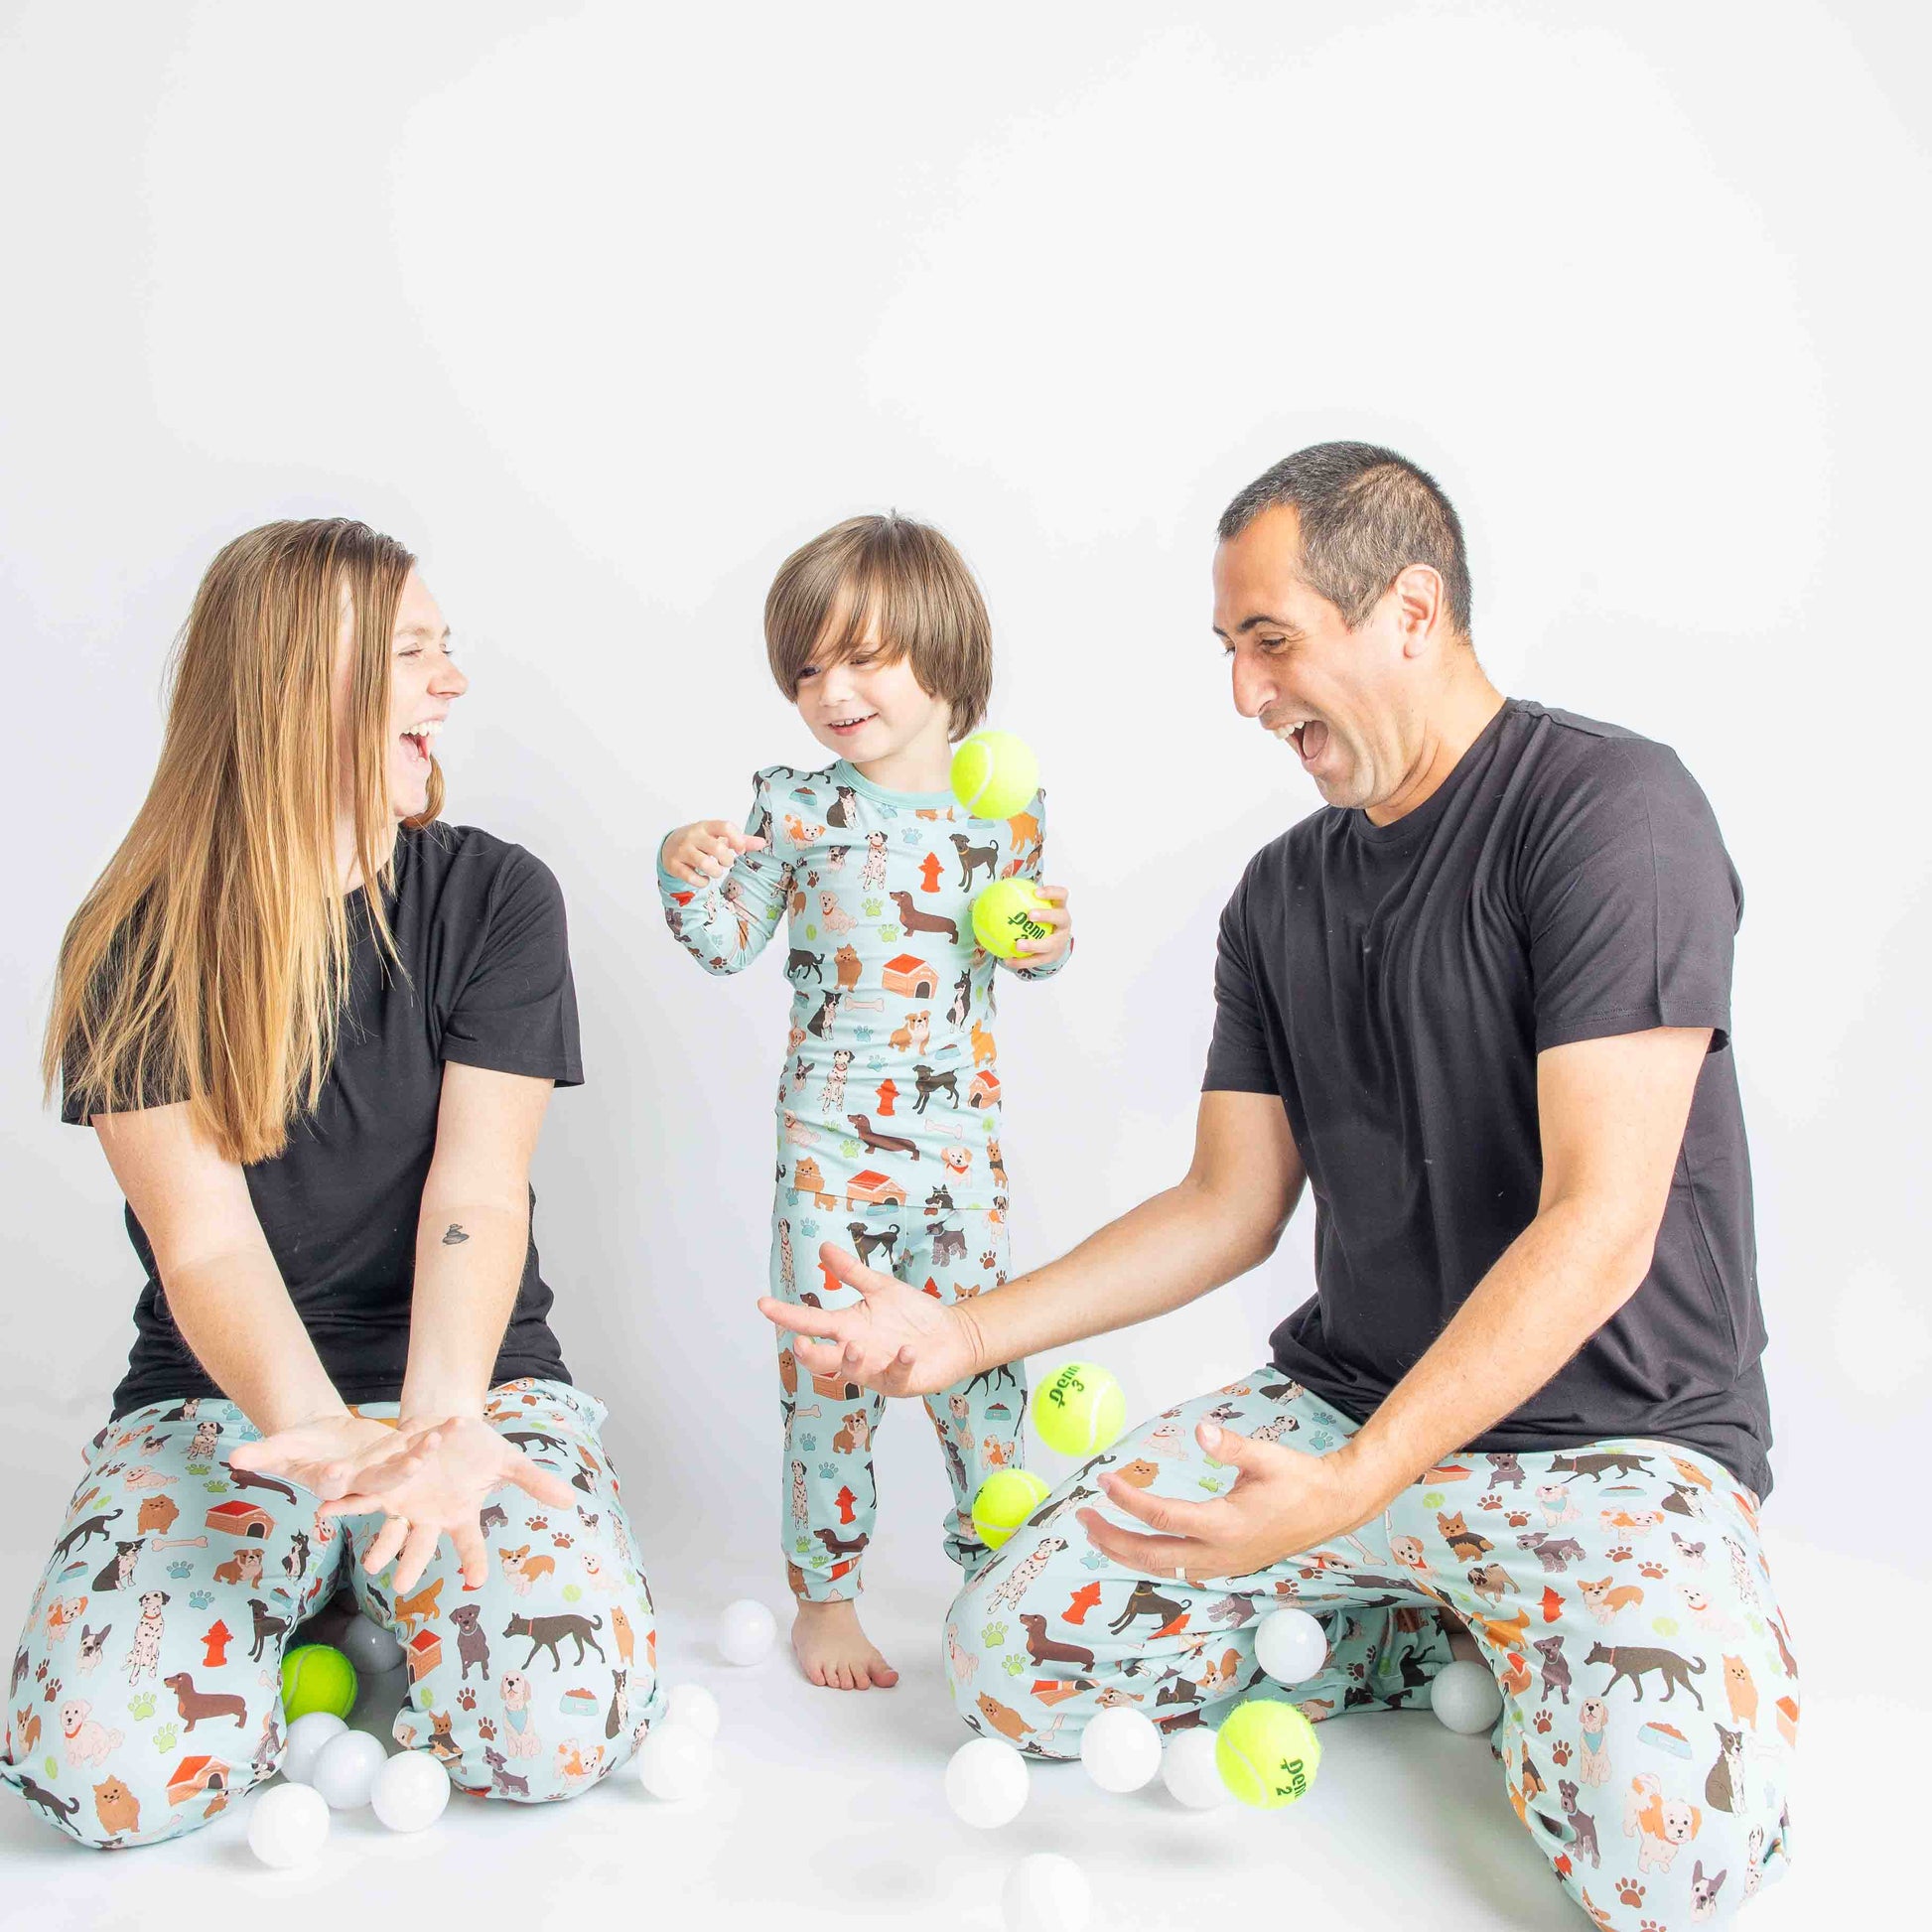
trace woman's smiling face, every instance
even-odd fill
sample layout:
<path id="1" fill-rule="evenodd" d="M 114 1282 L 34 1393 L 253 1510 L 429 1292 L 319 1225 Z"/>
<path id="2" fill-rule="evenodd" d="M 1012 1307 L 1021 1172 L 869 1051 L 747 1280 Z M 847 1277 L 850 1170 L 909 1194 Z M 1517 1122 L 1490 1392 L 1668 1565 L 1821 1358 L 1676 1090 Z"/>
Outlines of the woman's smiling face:
<path id="1" fill-rule="evenodd" d="M 403 586 L 392 635 L 387 767 L 390 806 L 397 819 L 415 817 L 427 809 L 434 744 L 455 700 L 468 689 L 468 679 L 452 659 L 450 628 L 417 571 L 412 568 Z"/>

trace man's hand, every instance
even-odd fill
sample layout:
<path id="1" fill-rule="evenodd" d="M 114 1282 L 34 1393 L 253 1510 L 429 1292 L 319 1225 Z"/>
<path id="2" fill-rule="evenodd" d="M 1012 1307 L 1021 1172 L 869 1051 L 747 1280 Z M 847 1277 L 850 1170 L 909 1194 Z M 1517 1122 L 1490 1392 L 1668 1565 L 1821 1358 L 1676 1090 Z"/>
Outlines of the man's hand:
<path id="1" fill-rule="evenodd" d="M 1090 1507 L 1077 1512 L 1092 1545 L 1130 1570 L 1189 1583 L 1243 1577 L 1354 1530 L 1379 1507 L 1357 1482 L 1355 1467 L 1345 1448 L 1321 1456 L 1252 1440 L 1203 1420 L 1196 1428 L 1196 1441 L 1211 1457 L 1236 1469 L 1236 1481 L 1227 1495 L 1207 1503 L 1166 1499 L 1137 1489 L 1112 1470 L 1100 1474 L 1099 1485 L 1112 1506 L 1148 1525 L 1155 1535 L 1119 1528 Z"/>
<path id="2" fill-rule="evenodd" d="M 845 1309 L 817 1309 L 761 1297 L 757 1308 L 777 1327 L 792 1334 L 794 1355 L 813 1374 L 837 1374 L 892 1396 L 924 1395 L 944 1390 L 980 1368 L 978 1330 L 969 1312 L 970 1301 L 947 1306 L 887 1274 L 863 1266 L 852 1254 L 828 1242 L 820 1246 L 820 1260 L 846 1285 L 858 1290 L 863 1301 Z"/>

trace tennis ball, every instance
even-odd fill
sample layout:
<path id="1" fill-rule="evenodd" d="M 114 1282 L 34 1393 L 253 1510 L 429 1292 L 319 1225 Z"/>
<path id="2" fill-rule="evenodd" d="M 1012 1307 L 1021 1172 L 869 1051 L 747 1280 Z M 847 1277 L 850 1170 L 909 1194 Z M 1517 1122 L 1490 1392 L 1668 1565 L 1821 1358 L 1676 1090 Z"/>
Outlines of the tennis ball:
<path id="1" fill-rule="evenodd" d="M 1026 743 L 1013 733 L 985 730 L 965 740 L 955 752 L 950 768 L 951 791 L 970 816 L 982 819 L 1009 819 L 1029 806 L 1038 789 L 1038 768 L 1035 757 Z"/>
<path id="2" fill-rule="evenodd" d="M 1048 1494 L 1048 1486 L 1037 1474 L 1022 1469 L 1003 1469 L 991 1474 L 981 1486 L 972 1503 L 971 1522 L 983 1542 L 991 1549 L 1000 1549 Z"/>
<path id="3" fill-rule="evenodd" d="M 1125 1419 L 1124 1393 L 1112 1373 L 1092 1363 L 1072 1362 L 1063 1365 L 1035 1391 L 1032 1415 L 1037 1434 L 1048 1447 L 1070 1456 L 1089 1456 L 1105 1449 L 1118 1438 Z"/>
<path id="4" fill-rule="evenodd" d="M 1214 1757 L 1221 1777 L 1236 1800 L 1253 1808 L 1280 1808 L 1303 1797 L 1315 1777 L 1322 1748 L 1308 1718 L 1293 1705 L 1268 1699 L 1251 1699 L 1237 1706 L 1219 1727 Z"/>
<path id="5" fill-rule="evenodd" d="M 358 1687 L 355 1669 L 342 1650 L 321 1643 L 295 1646 L 286 1653 L 282 1666 L 282 1695 L 286 1720 L 291 1721 L 309 1714 L 322 1711 L 345 1720 L 354 1705 Z"/>
<path id="6" fill-rule="evenodd" d="M 1000 958 L 1019 958 L 1021 942 L 1047 939 L 1053 929 L 1033 915 L 1039 909 L 1051 907 L 1052 902 L 1039 894 L 1029 880 L 1014 878 L 999 881 L 982 891 L 972 902 L 971 914 L 974 933 L 980 945 Z"/>

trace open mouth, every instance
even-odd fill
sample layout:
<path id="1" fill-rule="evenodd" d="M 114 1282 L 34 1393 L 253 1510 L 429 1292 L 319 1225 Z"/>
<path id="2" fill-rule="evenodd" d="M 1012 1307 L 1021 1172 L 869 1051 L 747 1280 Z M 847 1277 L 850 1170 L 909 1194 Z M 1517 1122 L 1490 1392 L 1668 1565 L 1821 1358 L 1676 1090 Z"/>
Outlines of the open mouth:
<path id="1" fill-rule="evenodd" d="M 869 712 L 844 719 L 828 721 L 828 729 L 837 736 L 850 736 L 878 716 L 877 712 Z"/>
<path id="2" fill-rule="evenodd" d="M 429 720 L 399 735 L 406 756 L 412 763 L 417 763 L 426 769 L 430 763 L 434 741 L 441 733 L 443 720 Z"/>
<path id="3" fill-rule="evenodd" d="M 1306 719 L 1292 726 L 1284 725 L 1274 729 L 1273 735 L 1291 744 L 1305 766 L 1312 765 L 1320 757 L 1328 742 L 1329 732 L 1325 723 L 1317 719 Z"/>

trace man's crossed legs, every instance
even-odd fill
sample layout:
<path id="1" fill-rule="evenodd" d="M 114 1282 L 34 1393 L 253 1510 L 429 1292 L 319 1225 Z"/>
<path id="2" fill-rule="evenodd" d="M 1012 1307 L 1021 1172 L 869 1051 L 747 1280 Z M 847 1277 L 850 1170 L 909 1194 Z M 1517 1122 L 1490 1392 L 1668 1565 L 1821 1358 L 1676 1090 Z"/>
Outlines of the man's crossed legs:
<path id="1" fill-rule="evenodd" d="M 1451 1657 L 1444 1612 L 1466 1623 L 1505 1698 L 1492 1740 L 1510 1801 L 1573 1897 L 1604 1928 L 1715 1922 L 1783 1870 L 1790 1857 L 1785 1792 L 1798 1722 L 1797 1670 L 1757 1538 L 1754 1498 L 1709 1455 L 1655 1441 L 1620 1439 L 1567 1451 L 1459 1454 L 1426 1475 L 1385 1513 L 1337 1542 L 1224 1584 L 1187 1584 L 1128 1571 L 1089 1545 L 1074 1510 L 1106 1504 L 1092 1478 L 1104 1466 L 1161 1496 L 1204 1501 L 1234 1479 L 1195 1443 L 1194 1426 L 1207 1416 L 1236 1432 L 1319 1454 L 1337 1448 L 1356 1425 L 1270 1368 L 1146 1422 L 1064 1483 L 957 1596 L 946 1624 L 946 1665 L 967 1723 L 1046 1757 L 1077 1756 L 1081 1729 L 1095 1711 L 1126 1702 L 1167 1727 L 1215 1721 L 1243 1695 L 1290 1697 L 1315 1722 L 1358 1709 L 1423 1707 L 1430 1680 Z M 1303 1606 L 1325 1624 L 1330 1653 L 1316 1677 L 1289 1689 L 1271 1684 L 1253 1660 L 1257 1618 L 1287 1603 Z"/>

